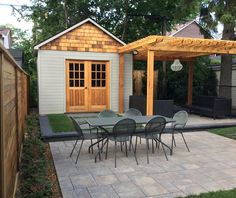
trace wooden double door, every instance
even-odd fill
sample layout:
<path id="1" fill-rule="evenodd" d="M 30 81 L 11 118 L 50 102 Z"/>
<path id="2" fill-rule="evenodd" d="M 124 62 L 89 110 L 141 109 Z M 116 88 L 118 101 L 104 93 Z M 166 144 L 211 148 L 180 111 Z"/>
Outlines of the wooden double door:
<path id="1" fill-rule="evenodd" d="M 97 112 L 101 111 L 105 109 L 109 109 L 110 101 L 110 82 L 109 78 L 110 74 L 109 61 L 90 61 L 70 60 L 66 60 L 66 108 L 67 112 Z"/>

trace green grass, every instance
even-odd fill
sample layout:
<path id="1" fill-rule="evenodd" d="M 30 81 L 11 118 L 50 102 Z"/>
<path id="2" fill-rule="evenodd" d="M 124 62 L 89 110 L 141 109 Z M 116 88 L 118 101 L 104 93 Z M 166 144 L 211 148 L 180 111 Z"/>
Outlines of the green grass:
<path id="1" fill-rule="evenodd" d="M 215 192 L 203 193 L 199 195 L 192 195 L 185 197 L 188 198 L 236 198 L 236 189 L 231 189 L 233 190 L 219 191 Z"/>
<path id="2" fill-rule="evenodd" d="M 236 139 L 236 127 L 228 127 L 226 128 L 221 128 L 213 129 L 209 129 L 208 131 L 213 133 L 219 135 L 230 138 L 235 139 Z"/>
<path id="3" fill-rule="evenodd" d="M 47 115 L 51 126 L 53 131 L 56 132 L 69 132 L 74 131 L 73 123 L 72 122 L 69 117 L 65 114 L 50 114 L 48 115 Z"/>

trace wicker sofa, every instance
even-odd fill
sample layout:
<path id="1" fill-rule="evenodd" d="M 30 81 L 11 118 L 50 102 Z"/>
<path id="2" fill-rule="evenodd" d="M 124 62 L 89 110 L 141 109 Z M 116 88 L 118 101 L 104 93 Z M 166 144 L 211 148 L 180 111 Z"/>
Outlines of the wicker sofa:
<path id="1" fill-rule="evenodd" d="M 209 116 L 215 118 L 219 118 L 229 116 L 231 115 L 231 111 L 232 103 L 231 99 L 227 98 L 212 96 L 199 96 L 195 97 L 193 102 L 191 106 L 188 107 L 190 113 L 195 113 L 197 114 Z"/>
<path id="2" fill-rule="evenodd" d="M 168 117 L 173 117 L 174 113 L 174 107 L 173 100 L 154 100 L 153 109 L 153 114 L 156 115 L 160 115 Z M 133 95 L 129 97 L 129 108 L 135 108 L 139 110 L 140 110 L 143 115 L 146 115 L 146 96 L 133 96 Z"/>

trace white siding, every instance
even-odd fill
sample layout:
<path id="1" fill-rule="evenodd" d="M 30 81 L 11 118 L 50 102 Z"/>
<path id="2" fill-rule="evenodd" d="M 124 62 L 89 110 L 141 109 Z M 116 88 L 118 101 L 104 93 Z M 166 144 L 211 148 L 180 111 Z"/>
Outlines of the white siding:
<path id="1" fill-rule="evenodd" d="M 119 99 L 119 55 L 115 53 L 102 53 L 84 52 L 62 51 L 42 50 L 38 50 L 38 73 L 39 95 L 39 113 L 42 114 L 63 113 L 66 112 L 66 85 L 65 78 L 66 72 L 65 61 L 66 59 L 89 60 L 103 60 L 110 61 L 110 106 L 113 111 L 118 111 Z M 125 73 L 124 78 L 124 109 L 126 110 L 128 106 L 129 99 L 128 98 L 132 93 L 132 64 L 133 66 L 132 55 L 127 54 L 125 57 L 125 65 L 124 69 Z"/>

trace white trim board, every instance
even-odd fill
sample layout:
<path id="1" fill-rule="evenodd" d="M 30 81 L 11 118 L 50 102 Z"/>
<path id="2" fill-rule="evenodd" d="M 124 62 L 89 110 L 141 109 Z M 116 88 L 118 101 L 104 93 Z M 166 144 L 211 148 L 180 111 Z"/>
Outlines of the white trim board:
<path id="1" fill-rule="evenodd" d="M 117 41 L 123 45 L 127 45 L 125 43 L 112 34 L 102 27 L 97 23 L 91 19 L 89 18 L 86 19 L 63 31 L 50 38 L 35 46 L 34 49 L 37 50 L 42 46 L 50 42 L 59 37 L 76 28 L 86 23 L 86 22 L 90 22 L 100 29 L 107 34 Z"/>

